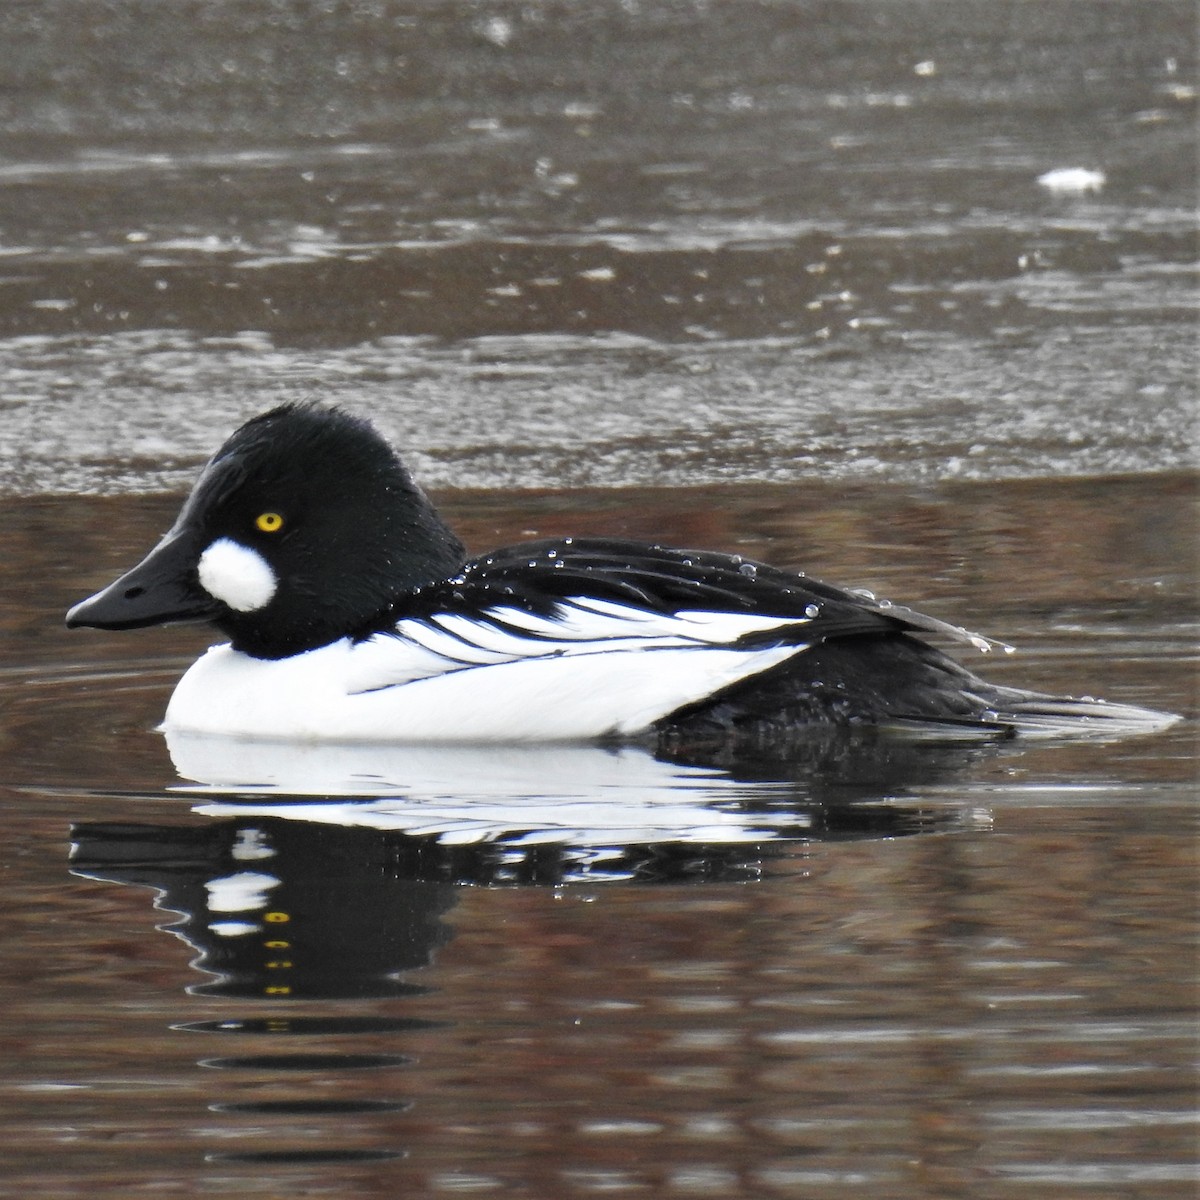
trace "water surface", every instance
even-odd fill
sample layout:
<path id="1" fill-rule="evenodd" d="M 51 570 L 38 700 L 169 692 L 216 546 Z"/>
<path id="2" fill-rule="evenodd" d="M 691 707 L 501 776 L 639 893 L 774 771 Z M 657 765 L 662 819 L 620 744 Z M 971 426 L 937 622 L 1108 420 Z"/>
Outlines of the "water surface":
<path id="1" fill-rule="evenodd" d="M 1184 3 L 1004 3 L 314 4 L 47 0 L 0 9 L 0 905 L 1 1196 L 501 1196 L 1139 1198 L 1195 1195 L 1196 671 L 1194 13 Z M 170 524 L 188 480 L 234 424 L 274 403 L 308 394 L 349 404 L 391 433 L 473 550 L 534 536 L 608 534 L 730 550 L 892 597 L 1019 647 L 973 664 L 997 680 L 1166 708 L 1189 719 L 1158 735 L 1108 743 L 904 746 L 818 740 L 792 763 L 659 761 L 635 747 L 452 752 L 401 749 L 348 762 L 283 754 L 275 789 L 196 783 L 154 730 L 176 679 L 208 641 L 202 629 L 66 633 L 64 609 L 130 565 Z M 1055 195 L 1036 181 L 1060 166 L 1104 172 L 1100 191 Z M 265 762 L 219 761 L 229 778 Z"/>
<path id="2" fill-rule="evenodd" d="M 268 1196 L 300 1187 L 346 1195 L 440 1194 L 807 1196 L 1187 1195 L 1191 1193 L 1195 744 L 1191 726 L 1124 742 L 854 752 L 788 768 L 743 762 L 703 770 L 655 761 L 636 749 L 395 753 L 356 794 L 291 799 L 258 789 L 198 788 L 179 780 L 155 725 L 176 676 L 205 639 L 197 630 L 68 635 L 59 614 L 81 581 L 54 566 L 69 539 L 98 581 L 162 527 L 171 499 L 43 499 L 0 504 L 7 561 L 18 577 L 51 581 L 19 593 L 5 655 L 6 966 L 3 982 L 9 1175 L 9 1196 L 128 1195 L 130 1187 Z M 905 598 L 1019 644 L 1018 654 L 980 667 L 996 677 L 1196 712 L 1190 481 L 1162 478 L 957 485 L 926 491 L 754 486 L 714 498 L 675 490 L 445 497 L 448 514 L 476 542 L 594 525 L 746 550 Z M 330 791 L 304 759 L 307 790 Z M 1064 528 L 1088 529 L 1065 553 Z M 866 565 L 868 545 L 890 566 Z"/>
<path id="3" fill-rule="evenodd" d="M 307 393 L 362 406 L 403 443 L 428 484 L 453 487 L 683 484 L 832 477 L 860 481 L 1105 473 L 1178 468 L 1193 462 L 1195 276 L 1194 15 L 1185 3 L 805 3 L 529 4 L 208 4 L 189 10 L 187 37 L 170 5 L 49 0 L 4 10 L 0 19 L 0 488 L 15 493 L 175 488 L 232 425 L 279 399 Z M 1064 166 L 1104 172 L 1101 191 L 1062 196 L 1036 180 Z"/>

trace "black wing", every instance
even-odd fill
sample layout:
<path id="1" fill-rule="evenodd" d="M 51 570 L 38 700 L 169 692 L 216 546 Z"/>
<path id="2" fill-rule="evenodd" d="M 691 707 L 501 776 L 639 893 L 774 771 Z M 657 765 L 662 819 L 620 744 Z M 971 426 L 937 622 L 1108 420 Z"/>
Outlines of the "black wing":
<path id="1" fill-rule="evenodd" d="M 502 604 L 547 616 L 563 600 L 585 596 L 664 613 L 699 610 L 793 617 L 804 622 L 804 640 L 810 644 L 862 634 L 934 633 L 986 649 L 994 645 L 980 636 L 863 593 L 840 589 L 803 575 L 723 552 L 686 550 L 619 540 L 566 538 L 531 542 L 497 550 L 468 562 L 457 577 L 420 589 L 389 614 L 389 619 L 445 612 L 473 613 Z M 760 635 L 764 641 L 779 640 L 769 631 Z"/>

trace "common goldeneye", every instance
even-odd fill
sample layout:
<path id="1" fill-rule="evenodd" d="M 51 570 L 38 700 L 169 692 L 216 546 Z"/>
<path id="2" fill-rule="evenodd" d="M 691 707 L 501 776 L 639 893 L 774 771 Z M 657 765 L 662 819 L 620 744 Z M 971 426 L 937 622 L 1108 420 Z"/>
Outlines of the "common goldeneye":
<path id="1" fill-rule="evenodd" d="M 750 749 L 769 747 L 790 732 L 813 724 L 868 725 L 953 736 L 1152 730 L 1176 719 L 1147 709 L 1037 694 L 984 682 L 925 639 L 937 634 L 988 650 L 998 644 L 903 607 L 733 555 L 613 540 L 560 538 L 508 547 L 471 560 L 391 448 L 369 423 L 336 409 L 289 403 L 238 428 L 205 467 L 172 529 L 139 565 L 68 612 L 67 625 L 119 630 L 172 622 L 209 621 L 231 640 L 204 654 L 182 677 L 167 708 L 165 731 L 239 737 L 362 742 L 473 742 L 728 739 Z"/>

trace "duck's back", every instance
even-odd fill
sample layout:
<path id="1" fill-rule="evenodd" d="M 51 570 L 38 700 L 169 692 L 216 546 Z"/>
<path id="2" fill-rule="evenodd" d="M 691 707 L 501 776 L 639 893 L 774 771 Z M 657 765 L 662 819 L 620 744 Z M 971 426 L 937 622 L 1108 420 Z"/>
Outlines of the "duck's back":
<path id="1" fill-rule="evenodd" d="M 422 606 L 477 608 L 489 596 L 543 614 L 582 595 L 663 615 L 753 615 L 763 627 L 742 633 L 732 642 L 740 649 L 792 646 L 794 652 L 686 703 L 653 722 L 649 735 L 672 746 L 691 740 L 718 740 L 735 750 L 784 752 L 799 730 L 833 726 L 874 726 L 905 737 L 960 738 L 1139 732 L 1160 727 L 1175 717 L 1132 706 L 1049 695 L 989 683 L 928 639 L 957 644 L 976 653 L 1011 652 L 1011 646 L 877 597 L 867 591 L 842 589 L 803 575 L 721 552 L 684 550 L 609 539 L 561 539 L 508 548 L 470 562 L 461 577 L 419 599 Z"/>

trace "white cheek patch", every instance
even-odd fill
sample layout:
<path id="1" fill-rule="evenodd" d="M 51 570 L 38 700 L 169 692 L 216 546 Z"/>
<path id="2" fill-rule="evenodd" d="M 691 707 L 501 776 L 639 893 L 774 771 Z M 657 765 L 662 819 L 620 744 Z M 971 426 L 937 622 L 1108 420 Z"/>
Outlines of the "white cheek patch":
<path id="1" fill-rule="evenodd" d="M 201 555 L 198 566 L 199 580 L 203 588 L 212 596 L 238 612 L 251 612 L 259 610 L 268 604 L 276 591 L 277 579 L 273 570 L 263 557 L 254 550 L 228 538 L 220 538 L 212 543 Z"/>

